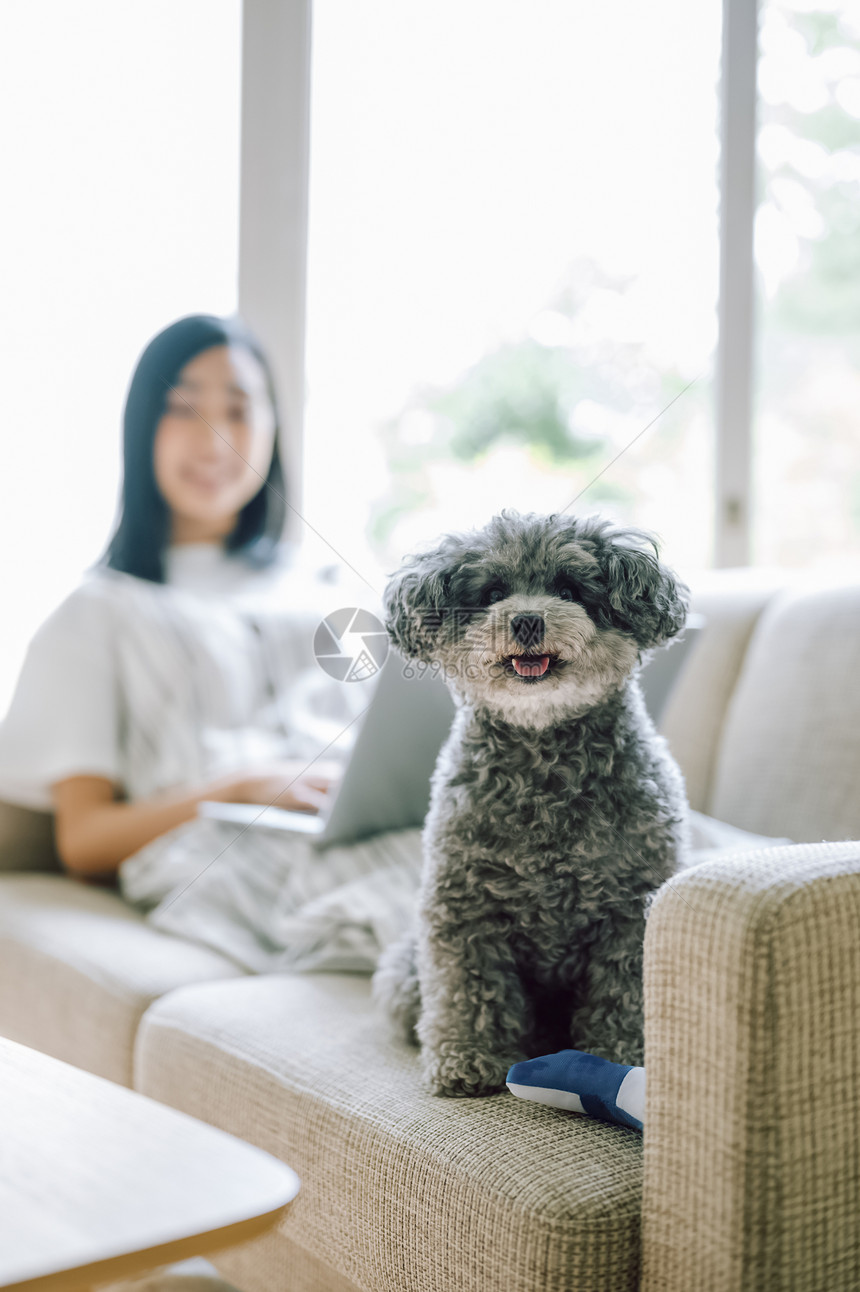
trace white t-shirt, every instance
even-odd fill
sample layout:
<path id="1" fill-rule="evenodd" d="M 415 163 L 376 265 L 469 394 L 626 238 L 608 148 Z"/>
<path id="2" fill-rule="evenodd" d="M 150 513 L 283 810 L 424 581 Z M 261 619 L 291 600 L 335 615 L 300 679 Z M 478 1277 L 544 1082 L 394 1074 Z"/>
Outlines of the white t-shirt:
<path id="1" fill-rule="evenodd" d="M 217 543 L 191 543 L 166 549 L 164 585 L 104 568 L 90 573 L 41 625 L 28 649 L 7 714 L 0 726 L 0 799 L 50 811 L 52 783 L 69 776 L 87 774 L 111 778 L 131 801 L 177 785 L 193 785 L 270 758 L 346 757 L 356 733 L 349 726 L 368 703 L 364 688 L 331 678 L 314 655 L 314 636 L 322 617 L 345 605 L 361 605 L 381 616 L 378 599 L 341 574 L 326 582 L 293 545 L 284 544 L 276 566 L 258 572 Z"/>

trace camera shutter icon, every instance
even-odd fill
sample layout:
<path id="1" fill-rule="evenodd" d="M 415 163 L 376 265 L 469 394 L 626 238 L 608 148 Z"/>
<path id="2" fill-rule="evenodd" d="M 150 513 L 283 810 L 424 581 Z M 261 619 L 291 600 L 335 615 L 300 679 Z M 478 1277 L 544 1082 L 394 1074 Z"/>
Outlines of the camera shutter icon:
<path id="1" fill-rule="evenodd" d="M 315 631 L 313 646 L 315 657 L 323 670 L 339 681 L 352 682 L 365 680 L 375 675 L 381 667 L 388 652 L 389 638 L 384 626 L 376 616 L 362 608 L 348 607 L 333 611 L 322 620 Z"/>

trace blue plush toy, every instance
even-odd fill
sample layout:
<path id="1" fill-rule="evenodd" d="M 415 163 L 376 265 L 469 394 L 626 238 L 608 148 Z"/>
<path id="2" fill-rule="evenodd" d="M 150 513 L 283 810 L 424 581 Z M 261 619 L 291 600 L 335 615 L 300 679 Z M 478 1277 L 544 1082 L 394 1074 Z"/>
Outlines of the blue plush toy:
<path id="1" fill-rule="evenodd" d="M 506 1078 L 508 1089 L 516 1096 L 623 1125 L 639 1131 L 643 1130 L 645 1099 L 645 1068 L 618 1064 L 583 1051 L 568 1049 L 559 1052 L 514 1064 L 509 1070 Z"/>

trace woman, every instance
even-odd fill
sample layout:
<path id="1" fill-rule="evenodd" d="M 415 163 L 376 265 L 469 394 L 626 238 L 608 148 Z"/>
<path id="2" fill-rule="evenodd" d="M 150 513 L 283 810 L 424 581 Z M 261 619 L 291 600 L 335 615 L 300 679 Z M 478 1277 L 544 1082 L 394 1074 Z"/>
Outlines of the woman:
<path id="1" fill-rule="evenodd" d="M 0 799 L 54 811 L 57 852 L 70 875 L 83 880 L 117 880 L 125 898 L 148 909 L 208 872 L 198 894 L 211 893 L 222 918 L 230 923 L 219 943 L 213 924 L 181 930 L 234 954 L 237 912 L 247 913 L 247 967 L 270 967 L 254 953 L 259 940 L 272 947 L 273 931 L 256 926 L 259 917 L 284 919 L 304 899 L 379 862 L 359 849 L 330 850 L 326 865 L 316 862 L 311 880 L 306 845 L 263 830 L 245 830 L 197 816 L 202 800 L 267 804 L 316 813 L 338 776 L 355 734 L 352 724 L 369 703 L 369 689 L 328 678 L 313 656 L 313 632 L 325 613 L 347 604 L 375 605 L 364 590 L 325 582 L 281 536 L 287 500 L 278 446 L 278 412 L 271 374 L 261 346 L 240 320 L 190 315 L 152 338 L 133 372 L 124 413 L 124 475 L 119 518 L 105 555 L 38 631 L 29 649 L 0 737 Z M 226 847 L 230 855 L 210 874 L 212 860 Z"/>

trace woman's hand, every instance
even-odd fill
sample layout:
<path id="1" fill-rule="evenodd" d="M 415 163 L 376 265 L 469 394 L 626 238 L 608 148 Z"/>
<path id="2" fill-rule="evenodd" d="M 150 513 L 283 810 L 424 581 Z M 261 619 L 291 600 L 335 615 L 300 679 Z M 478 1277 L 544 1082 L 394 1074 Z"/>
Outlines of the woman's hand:
<path id="1" fill-rule="evenodd" d="M 326 794 L 341 777 L 344 767 L 335 760 L 318 759 L 309 764 L 299 759 L 269 761 L 253 767 L 233 780 L 228 796 L 232 801 L 273 806 L 286 810 L 318 813 L 326 803 Z"/>
<path id="2" fill-rule="evenodd" d="M 316 814 L 326 802 L 325 795 L 342 775 L 343 765 L 335 760 L 318 759 L 309 764 L 299 759 L 266 762 L 197 787 L 178 786 L 141 801 L 121 802 L 123 787 L 104 777 L 85 775 L 66 778 L 52 784 L 57 849 L 66 872 L 77 879 L 114 881 L 120 863 L 156 837 L 196 817 L 201 800 L 214 800 L 269 805 Z"/>

